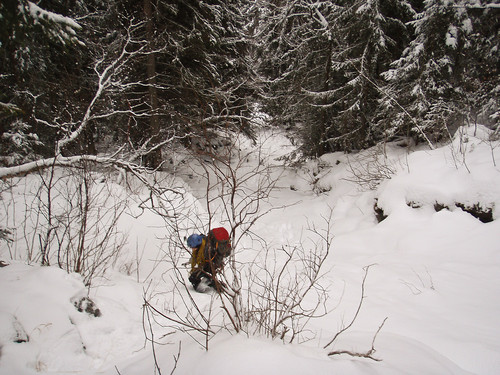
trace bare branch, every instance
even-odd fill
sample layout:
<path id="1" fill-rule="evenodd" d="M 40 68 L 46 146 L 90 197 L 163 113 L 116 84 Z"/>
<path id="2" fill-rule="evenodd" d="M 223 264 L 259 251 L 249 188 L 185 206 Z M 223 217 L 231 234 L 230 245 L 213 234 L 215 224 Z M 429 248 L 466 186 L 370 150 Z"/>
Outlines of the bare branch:
<path id="1" fill-rule="evenodd" d="M 139 48 L 138 51 L 130 52 L 127 49 L 132 42 L 132 38 L 131 34 L 138 25 L 131 25 L 127 30 L 127 36 L 120 53 L 112 62 L 101 70 L 100 69 L 104 59 L 103 57 L 95 63 L 94 70 L 97 74 L 98 78 L 98 86 L 96 91 L 88 106 L 84 115 L 77 128 L 58 141 L 56 147 L 56 155 L 60 155 L 62 150 L 69 144 L 75 141 L 83 132 L 88 126 L 92 118 L 96 103 L 101 99 L 101 97 L 113 83 L 112 78 L 119 73 L 124 66 L 132 56 L 142 53 L 144 46 Z"/>
<path id="2" fill-rule="evenodd" d="M 171 375 L 173 375 L 177 367 L 178 362 L 181 354 L 181 342 L 179 342 L 179 346 L 177 355 L 174 355 L 174 365 L 172 370 L 170 374 Z"/>
<path id="3" fill-rule="evenodd" d="M 112 157 L 89 155 L 78 155 L 67 157 L 59 156 L 51 158 L 37 160 L 17 166 L 0 168 L 0 180 L 5 180 L 11 178 L 24 176 L 36 172 L 55 167 L 81 167 L 83 163 L 91 162 L 104 165 L 113 165 L 127 171 L 131 172 L 142 180 L 145 179 L 139 174 L 147 169 L 132 163 L 125 162 L 119 159 Z"/>
<path id="4" fill-rule="evenodd" d="M 357 357 L 370 359 L 376 361 L 381 361 L 383 360 L 373 357 L 373 354 L 376 352 L 375 347 L 375 341 L 378 335 L 385 323 L 388 318 L 386 317 L 378 328 L 372 340 L 372 344 L 370 349 L 367 352 L 363 353 L 344 350 L 333 351 L 328 353 L 328 356 L 338 355 L 341 354 L 345 354 L 349 355 L 353 357 Z"/>
<path id="5" fill-rule="evenodd" d="M 146 303 L 146 300 L 143 306 L 143 325 L 145 336 L 147 339 L 148 337 L 146 330 L 146 325 L 145 325 L 147 322 L 147 327 L 151 336 L 152 337 L 148 340 L 151 342 L 152 350 L 155 366 L 155 371 L 158 371 L 158 374 L 161 375 L 161 370 L 158 363 L 156 352 L 155 348 L 154 333 L 152 326 L 150 314 L 150 305 Z"/>
<path id="6" fill-rule="evenodd" d="M 358 306 L 356 311 L 350 323 L 348 324 L 335 334 L 332 340 L 329 341 L 324 347 L 325 349 L 333 343 L 340 335 L 346 331 L 353 325 L 357 318 L 361 309 L 365 296 L 365 284 L 368 273 L 370 267 L 374 265 L 375 264 L 373 264 L 363 268 L 365 272 L 364 275 L 361 286 L 361 294 Z"/>

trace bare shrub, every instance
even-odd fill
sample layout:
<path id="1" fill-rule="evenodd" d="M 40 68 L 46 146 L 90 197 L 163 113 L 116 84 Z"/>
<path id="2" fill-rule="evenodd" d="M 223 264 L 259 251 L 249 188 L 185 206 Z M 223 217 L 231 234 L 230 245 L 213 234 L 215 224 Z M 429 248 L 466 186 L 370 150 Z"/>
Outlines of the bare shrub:
<path id="1" fill-rule="evenodd" d="M 144 303 L 148 318 L 164 329 L 173 329 L 187 334 L 207 350 L 212 337 L 223 330 L 233 333 L 261 334 L 290 342 L 311 339 L 306 327 L 310 320 L 326 314 L 327 289 L 321 282 L 323 275 L 322 267 L 331 247 L 331 216 L 324 218 L 325 229 L 311 225 L 308 229 L 315 241 L 274 249 L 252 231 L 257 221 L 272 210 L 284 208 L 272 206 L 269 201 L 281 172 L 273 167 L 269 160 L 265 160 L 259 147 L 250 152 L 244 152 L 234 143 L 218 151 L 217 155 L 198 150 L 195 156 L 197 163 L 191 164 L 190 175 L 205 182 L 204 201 L 207 222 L 195 218 L 196 204 L 188 199 L 181 199 L 182 192 L 154 196 L 148 203 L 153 210 L 165 219 L 168 235 L 165 239 L 164 259 L 171 267 L 163 274 L 172 290 L 158 292 L 151 288 L 145 292 Z M 224 271 L 216 275 L 216 290 L 210 293 L 210 302 L 198 295 L 189 284 L 184 266 L 188 254 L 182 234 L 194 230 L 205 234 L 213 226 L 222 224 L 230 230 L 233 252 L 226 260 Z M 258 255 L 251 263 L 242 263 L 239 259 L 240 254 L 247 250 L 248 243 L 252 243 L 252 250 L 260 250 Z"/>
<path id="2" fill-rule="evenodd" d="M 104 273 L 113 263 L 125 243 L 126 237 L 117 231 L 117 223 L 125 208 L 123 199 L 114 195 L 112 188 L 104 175 L 87 166 L 81 169 L 58 168 L 54 167 L 41 172 L 37 176 L 31 175 L 25 190 L 15 195 L 15 200 L 4 215 L 17 216 L 17 231 L 22 234 L 15 241 L 24 241 L 24 251 L 15 254 L 11 253 L 11 257 L 21 258 L 30 263 L 39 263 L 43 265 L 55 265 L 69 272 L 76 272 L 82 275 L 86 285 L 90 285 L 93 278 Z"/>
<path id="3" fill-rule="evenodd" d="M 328 298 L 328 290 L 321 280 L 324 275 L 322 268 L 331 248 L 330 228 L 328 225 L 327 234 L 323 236 L 316 228 L 310 229 L 314 235 L 321 237 L 321 242 L 314 242 L 311 249 L 303 244 L 295 246 L 285 246 L 273 251 L 267 248 L 259 256 L 247 269 L 246 276 L 248 283 L 245 292 L 246 296 L 244 309 L 245 319 L 248 325 L 248 330 L 273 338 L 277 338 L 291 342 L 297 339 L 301 341 L 309 339 L 306 334 L 306 327 L 310 320 L 326 315 L 327 311 L 326 302 Z"/>
<path id="4" fill-rule="evenodd" d="M 352 177 L 345 179 L 354 182 L 361 186 L 364 189 L 375 190 L 382 181 L 391 178 L 391 176 L 395 174 L 396 168 L 388 159 L 384 149 L 384 144 L 379 144 L 379 145 L 371 149 L 367 153 L 363 152 L 355 156 L 352 161 L 349 159 L 349 167 Z"/>
<path id="5" fill-rule="evenodd" d="M 324 269 L 325 261 L 332 250 L 332 212 L 324 217 L 321 226 L 309 225 L 307 240 L 297 244 L 274 248 L 252 231 L 254 226 L 261 218 L 272 210 L 285 207 L 274 207 L 270 202 L 271 196 L 280 175 L 269 162 L 263 159 L 260 148 L 246 154 L 233 144 L 215 154 L 199 150 L 189 172 L 191 176 L 205 182 L 206 189 L 201 196 L 208 222 L 190 217 L 196 210 L 196 203 L 185 198 L 180 190 L 173 194 L 156 195 L 149 201 L 152 209 L 165 219 L 168 235 L 165 239 L 163 261 L 170 266 L 163 274 L 164 280 L 169 289 L 158 290 L 148 287 L 144 295 L 144 316 L 152 345 L 161 343 L 159 339 L 153 340 L 154 327 L 165 332 L 172 331 L 185 333 L 206 350 L 209 349 L 211 339 L 221 331 L 232 333 L 244 332 L 249 335 L 261 335 L 289 342 L 302 342 L 313 339 L 316 334 L 307 328 L 312 319 L 324 316 L 329 312 L 327 307 L 328 291 Z M 187 281 L 186 261 L 189 256 L 181 234 L 195 230 L 199 233 L 207 233 L 213 226 L 222 224 L 230 230 L 233 247 L 233 252 L 227 260 L 225 269 L 216 275 L 216 288 L 207 294 L 199 295 Z M 241 260 L 245 250 L 251 250 L 257 254 L 251 262 Z M 373 359 L 374 344 L 366 353 L 351 354 Z M 329 345 L 357 319 L 357 312 L 351 322 L 335 336 Z M 365 273 L 358 312 L 364 299 Z M 330 355 L 339 354 L 331 351 Z"/>

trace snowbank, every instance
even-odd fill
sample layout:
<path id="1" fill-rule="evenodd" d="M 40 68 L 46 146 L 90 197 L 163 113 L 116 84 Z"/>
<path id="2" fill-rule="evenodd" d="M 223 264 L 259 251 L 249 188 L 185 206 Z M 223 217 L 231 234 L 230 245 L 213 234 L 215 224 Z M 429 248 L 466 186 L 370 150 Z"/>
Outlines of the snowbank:
<path id="1" fill-rule="evenodd" d="M 266 150 L 267 158 L 248 158 L 248 168 L 265 160 L 272 163 L 281 180 L 267 204 L 279 208 L 262 218 L 254 227 L 255 233 L 275 247 L 309 243 L 311 224 L 324 229 L 325 219 L 331 216 L 332 250 L 324 264 L 324 281 L 329 287 L 328 315 L 310 321 L 307 327 L 311 340 L 299 345 L 221 331 L 210 340 L 208 353 L 187 335 L 174 333 L 161 321 L 154 323 L 155 337 L 164 344 L 155 346 L 157 364 L 164 373 L 187 374 L 332 374 L 496 374 L 500 372 L 500 303 L 496 297 L 500 294 L 500 224 L 498 208 L 500 204 L 500 147 L 489 138 L 487 128 L 462 129 L 452 144 L 433 150 L 422 149 L 410 153 L 396 145 L 386 145 L 385 154 L 374 148 L 356 155 L 330 154 L 296 168 L 285 167 L 276 159 L 293 149 L 285 137 L 274 137 Z M 121 217 L 119 228 L 128 234 L 124 257 L 87 291 L 80 276 L 52 267 L 31 266 L 9 259 L 8 247 L 2 242 L 0 259 L 11 264 L 0 269 L 0 374 L 68 373 L 97 374 L 154 374 L 155 366 L 151 345 L 144 337 L 142 302 L 145 290 L 162 306 L 175 287 L 165 250 L 184 236 L 174 240 L 169 236 L 168 221 L 140 208 L 148 198 L 127 192 L 127 214 Z M 203 208 L 183 184 L 186 195 L 172 193 L 170 209 L 183 214 L 187 228 L 203 228 Z M 361 311 L 352 328 L 327 349 L 322 348 L 352 317 L 360 301 L 363 269 L 371 264 Z M 379 362 L 345 355 L 327 357 L 328 350 L 366 351 L 371 347 L 374 334 L 386 316 L 386 322 L 374 344 Z M 261 249 L 257 242 L 241 243 L 247 250 L 237 253 L 242 265 L 254 260 Z M 491 209 L 492 222 L 483 223 L 456 204 Z M 100 313 L 77 311 L 79 301 L 87 302 L 88 296 Z M 205 308 L 214 302 L 210 294 L 193 294 L 200 307 Z M 199 180 L 186 178 L 196 196 L 203 192 Z M 379 224 L 374 211 L 375 202 L 387 217 Z M 370 171 L 372 177 L 367 184 L 359 180 L 361 170 Z M 169 300 L 175 305 L 182 311 L 182 300 Z M 111 189 L 116 193 L 122 188 L 118 185 Z M 20 194 L 26 187 L 18 185 Z M 249 143 L 240 147 L 255 147 Z"/>

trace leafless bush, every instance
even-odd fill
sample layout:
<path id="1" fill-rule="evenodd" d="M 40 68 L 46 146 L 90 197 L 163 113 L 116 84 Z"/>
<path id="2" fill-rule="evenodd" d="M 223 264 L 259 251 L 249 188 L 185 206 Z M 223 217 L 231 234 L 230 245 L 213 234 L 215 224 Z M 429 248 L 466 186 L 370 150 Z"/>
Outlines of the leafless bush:
<path id="1" fill-rule="evenodd" d="M 163 180 L 140 205 L 145 210 L 150 210 L 163 220 L 165 227 L 165 233 L 160 254 L 150 274 L 146 277 L 150 282 L 144 292 L 143 316 L 147 324 L 147 338 L 153 346 L 162 343 L 160 338 L 154 339 L 156 331 L 172 331 L 185 333 L 204 348 L 208 350 L 210 338 L 221 328 L 212 325 L 213 315 L 217 315 L 213 305 L 216 296 L 212 296 L 210 306 L 200 305 L 196 298 L 196 293 L 191 287 L 185 276 L 186 269 L 185 264 L 190 255 L 185 243 L 184 235 L 194 231 L 203 232 L 202 223 L 204 217 L 203 212 L 195 200 L 180 183 L 176 183 L 174 178 Z M 162 271 L 161 275 L 163 283 L 161 289 L 154 285 L 150 276 L 162 266 Z M 169 188 L 161 188 L 162 183 Z M 169 289 L 164 290 L 167 284 Z"/>
<path id="2" fill-rule="evenodd" d="M 76 272 L 82 275 L 86 284 L 90 285 L 92 278 L 103 274 L 114 261 L 125 243 L 126 237 L 117 231 L 117 223 L 125 208 L 123 201 L 112 202 L 112 196 L 107 183 L 96 181 L 102 176 L 94 176 L 89 170 L 85 169 L 76 175 L 75 191 L 65 191 L 64 195 L 71 210 L 67 210 L 58 216 L 58 227 L 64 229 L 56 232 L 58 247 L 57 260 L 58 266 L 70 272 Z"/>
<path id="3" fill-rule="evenodd" d="M 314 243 L 283 247 L 275 250 L 267 246 L 265 241 L 253 233 L 252 229 L 256 222 L 271 210 L 284 207 L 273 207 L 268 201 L 280 175 L 263 157 L 259 148 L 251 152 L 243 152 L 233 144 L 218 155 L 197 153 L 198 164 L 192 167 L 190 174 L 206 181 L 205 208 L 208 213 L 208 229 L 198 231 L 205 234 L 212 225 L 221 223 L 230 229 L 234 252 L 229 257 L 225 271 L 217 275 L 221 287 L 211 294 L 210 305 L 200 305 L 196 294 L 186 282 L 185 271 L 182 267 L 183 251 L 182 239 L 172 235 L 166 251 L 169 262 L 173 267 L 169 282 L 173 289 L 168 297 L 163 296 L 161 309 L 153 306 L 153 296 L 145 297 L 145 305 L 159 323 L 163 318 L 163 326 L 176 329 L 188 334 L 207 350 L 210 338 L 221 330 L 263 334 L 270 337 L 290 341 L 305 339 L 306 325 L 313 318 L 326 314 L 327 289 L 321 283 L 323 263 L 329 253 L 331 245 L 331 217 L 325 218 L 326 230 L 310 226 L 309 231 L 320 240 Z M 182 215 L 171 215 L 175 212 L 185 212 L 186 208 L 173 210 L 173 201 L 158 200 L 155 210 L 168 220 L 172 233 L 177 233 L 186 228 Z M 237 259 L 240 252 L 245 251 L 243 238 L 249 239 L 262 250 L 257 258 L 249 264 L 243 264 Z M 197 222 L 193 227 L 200 228 Z"/>
<path id="4" fill-rule="evenodd" d="M 302 342 L 314 338 L 314 333 L 308 330 L 310 320 L 327 315 L 328 287 L 326 283 L 324 264 L 332 249 L 332 208 L 329 216 L 324 217 L 321 226 L 310 225 L 307 229 L 310 241 L 275 249 L 270 246 L 252 230 L 257 221 L 270 211 L 281 207 L 274 207 L 269 201 L 279 175 L 270 164 L 263 161 L 258 149 L 250 153 L 242 152 L 233 144 L 222 154 L 197 153 L 198 164 L 191 164 L 190 174 L 205 181 L 204 208 L 208 214 L 208 223 L 188 220 L 186 212 L 193 212 L 193 204 L 177 204 L 176 199 L 157 196 L 151 201 L 155 211 L 165 218 L 170 238 L 165 238 L 164 259 L 171 267 L 163 274 L 169 289 L 160 292 L 150 289 L 145 292 L 144 305 L 149 321 L 164 330 L 171 329 L 188 335 L 208 351 L 210 339 L 220 332 L 259 334 L 289 342 Z M 215 276 L 218 281 L 217 288 L 208 295 L 196 293 L 187 281 L 187 273 L 183 263 L 189 258 L 181 233 L 187 233 L 186 229 L 196 230 L 200 233 L 206 233 L 213 225 L 225 225 L 231 232 L 233 251 L 223 271 Z M 247 243 L 252 243 L 252 250 L 258 252 L 252 262 L 241 262 Z M 350 328 L 357 317 L 357 312 L 352 321 L 333 338 L 332 343 L 339 334 Z M 370 352 L 353 354 L 373 359 L 374 347 Z M 358 313 L 364 299 L 365 274 Z M 261 163 L 248 163 L 251 158 Z"/>
<path id="5" fill-rule="evenodd" d="M 148 319 L 154 320 L 155 324 L 163 329 L 171 329 L 187 334 L 202 347 L 208 350 L 211 338 L 223 329 L 232 333 L 244 331 L 248 334 L 260 334 L 290 342 L 310 339 L 306 333 L 309 320 L 326 315 L 327 289 L 320 280 L 324 275 L 322 268 L 331 246 L 330 229 L 323 231 L 311 226 L 310 231 L 320 239 L 313 244 L 312 249 L 305 245 L 281 248 L 275 251 L 264 247 L 259 257 L 249 264 L 237 263 L 237 282 L 241 287 L 236 298 L 232 287 L 221 288 L 209 294 L 209 303 L 191 288 L 186 279 L 181 257 L 174 247 L 169 247 L 167 258 L 172 267 L 164 273 L 170 278 L 166 281 L 173 289 L 160 293 L 148 289 L 144 294 L 144 304 Z M 226 275 L 219 275 L 223 280 L 227 280 Z"/>
<path id="6" fill-rule="evenodd" d="M 4 199 L 4 194 L 11 194 L 12 190 L 12 181 L 0 181 L 0 206 L 3 210 L 0 210 L 0 246 L 5 246 L 7 249 L 6 253 L 10 255 L 11 259 L 15 257 L 12 247 L 13 239 L 14 232 L 15 230 L 14 226 L 10 227 L 10 224 L 13 224 L 12 220 L 9 216 L 11 208 L 13 204 L 11 199 Z"/>
<path id="7" fill-rule="evenodd" d="M 212 294 L 209 306 L 201 306 L 193 294 L 193 292 L 178 274 L 176 274 L 176 280 L 172 290 L 166 293 L 168 295 L 161 298 L 162 303 L 158 306 L 157 297 L 152 291 L 145 291 L 143 308 L 145 317 L 147 317 L 150 330 L 154 332 L 151 322 L 158 328 L 170 330 L 185 333 L 206 350 L 208 350 L 210 340 L 216 333 L 222 329 L 221 324 L 215 324 L 213 315 L 217 314 L 221 314 L 214 309 L 214 304 L 216 296 Z"/>
<path id="8" fill-rule="evenodd" d="M 24 241 L 24 251 L 14 255 L 31 263 L 39 263 L 43 265 L 56 265 L 69 272 L 76 272 L 82 275 L 85 283 L 89 286 L 94 277 L 102 274 L 110 267 L 117 257 L 126 240 L 125 236 L 117 231 L 117 223 L 125 208 L 123 199 L 116 197 L 104 174 L 98 173 L 87 166 L 81 169 L 51 168 L 41 172 L 38 176 L 32 175 L 26 185 L 26 190 L 16 194 L 14 203 L 8 209 L 11 216 L 17 216 L 17 229 L 21 234 L 15 241 Z"/>
<path id="9" fill-rule="evenodd" d="M 188 194 L 184 194 L 182 189 L 177 189 L 166 194 L 155 194 L 144 204 L 165 219 L 167 236 L 164 245 L 164 259 L 171 267 L 163 274 L 173 288 L 159 297 L 152 290 L 145 294 L 145 305 L 154 320 L 164 328 L 172 328 L 187 334 L 207 350 L 210 339 L 219 331 L 241 332 L 246 326 L 244 314 L 246 310 L 242 296 L 241 264 L 237 260 L 236 252 L 241 251 L 241 239 L 245 236 L 252 236 L 251 229 L 258 219 L 274 208 L 266 204 L 279 176 L 264 161 L 258 149 L 252 152 L 243 152 L 233 143 L 217 147 L 217 153 L 212 153 L 213 148 L 209 145 L 194 153 L 194 159 L 190 164 L 191 169 L 185 173 L 205 182 L 204 207 L 197 207 L 198 202 L 191 202 Z M 217 292 L 210 294 L 210 304 L 200 303 L 199 296 L 187 281 L 187 271 L 184 264 L 190 256 L 183 237 L 191 232 L 206 233 L 215 225 L 223 225 L 230 230 L 233 253 L 226 260 L 226 272 L 217 275 Z M 200 216 L 199 211 L 206 213 Z"/>
<path id="10" fill-rule="evenodd" d="M 352 177 L 345 179 L 354 182 L 361 186 L 363 189 L 375 190 L 382 181 L 390 178 L 395 174 L 396 170 L 395 166 L 391 165 L 384 151 L 384 145 L 380 144 L 365 154 L 361 153 L 355 157 L 353 161 L 349 161 L 349 167 Z"/>
<path id="11" fill-rule="evenodd" d="M 275 251 L 265 249 L 258 259 L 251 264 L 247 271 L 248 286 L 245 291 L 246 297 L 246 305 L 244 306 L 245 320 L 253 331 L 272 338 L 277 338 L 291 342 L 297 339 L 306 340 L 305 334 L 307 325 L 311 319 L 326 315 L 327 311 L 326 302 L 328 298 L 328 290 L 321 280 L 324 275 L 323 264 L 329 253 L 331 247 L 330 218 L 324 220 L 328 228 L 322 233 L 315 227 L 311 228 L 312 235 L 319 237 L 320 241 L 313 242 L 312 249 L 303 244 L 295 246 L 285 246 Z"/>

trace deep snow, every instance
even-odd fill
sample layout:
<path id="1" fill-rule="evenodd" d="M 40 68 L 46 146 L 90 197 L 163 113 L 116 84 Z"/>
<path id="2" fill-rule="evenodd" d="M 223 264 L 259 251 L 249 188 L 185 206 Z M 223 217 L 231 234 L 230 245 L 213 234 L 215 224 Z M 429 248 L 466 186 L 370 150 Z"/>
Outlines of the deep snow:
<path id="1" fill-rule="evenodd" d="M 257 222 L 253 232 L 275 247 L 307 243 L 311 225 L 321 226 L 331 213 L 333 238 L 332 249 L 325 262 L 323 283 L 329 286 L 328 315 L 309 321 L 307 342 L 290 344 L 262 337 L 221 331 L 210 342 L 208 352 L 186 335 L 155 323 L 153 332 L 162 345 L 154 345 L 161 373 L 190 374 L 370 374 L 500 374 L 500 239 L 500 169 L 500 143 L 488 141 L 489 132 L 482 127 L 469 127 L 456 136 L 453 143 L 433 150 L 423 148 L 410 151 L 393 143 L 385 146 L 385 155 L 374 149 L 350 155 L 336 153 L 293 167 L 284 167 L 277 158 L 292 151 L 293 147 L 284 136 L 268 131 L 262 134 L 262 151 L 268 158 L 247 158 L 249 169 L 265 160 L 273 164 L 280 178 L 266 208 L 276 208 Z M 55 267 L 42 267 L 24 264 L 22 240 L 9 247 L 1 242 L 0 259 L 10 264 L 0 270 L 0 374 L 56 373 L 61 374 L 154 374 L 155 368 L 150 344 L 144 337 L 142 304 L 145 291 L 160 307 L 174 287 L 165 253 L 166 239 L 165 222 L 151 212 L 140 213 L 141 196 L 126 192 L 122 184 L 112 184 L 114 196 L 127 197 L 127 215 L 122 216 L 118 228 L 129 236 L 124 255 L 88 292 L 79 275 L 67 273 Z M 15 236 L 21 237 L 22 199 L 19 207 L 15 204 L 33 181 L 28 178 L 3 195 L 4 226 L 13 229 Z M 176 185 L 187 189 L 182 199 L 191 200 L 203 197 L 205 190 L 201 180 L 193 177 L 180 160 L 173 160 L 178 167 Z M 322 348 L 344 324 L 349 323 L 359 303 L 364 267 L 370 265 L 361 312 L 352 326 L 328 349 Z M 327 357 L 328 350 L 368 351 L 375 333 L 387 316 L 387 320 L 375 340 L 375 356 L 380 362 L 343 355 Z M 493 209 L 494 222 L 483 223 L 455 206 L 456 202 Z M 103 315 L 97 317 L 77 311 L 73 303 L 88 294 Z M 251 261 L 261 250 L 256 244 L 243 241 L 236 257 L 243 263 Z M 202 226 L 206 214 L 201 199 L 184 220 L 200 217 L 198 225 Z M 195 294 L 199 306 L 209 306 L 213 296 L 209 294 Z M 388 217 L 378 224 L 374 212 L 375 201 Z M 360 185 L 361 172 L 372 172 L 370 181 Z M 436 212 L 435 203 L 449 207 Z M 241 146 L 248 149 L 256 147 L 245 141 Z M 382 171 L 390 178 L 378 180 Z"/>

